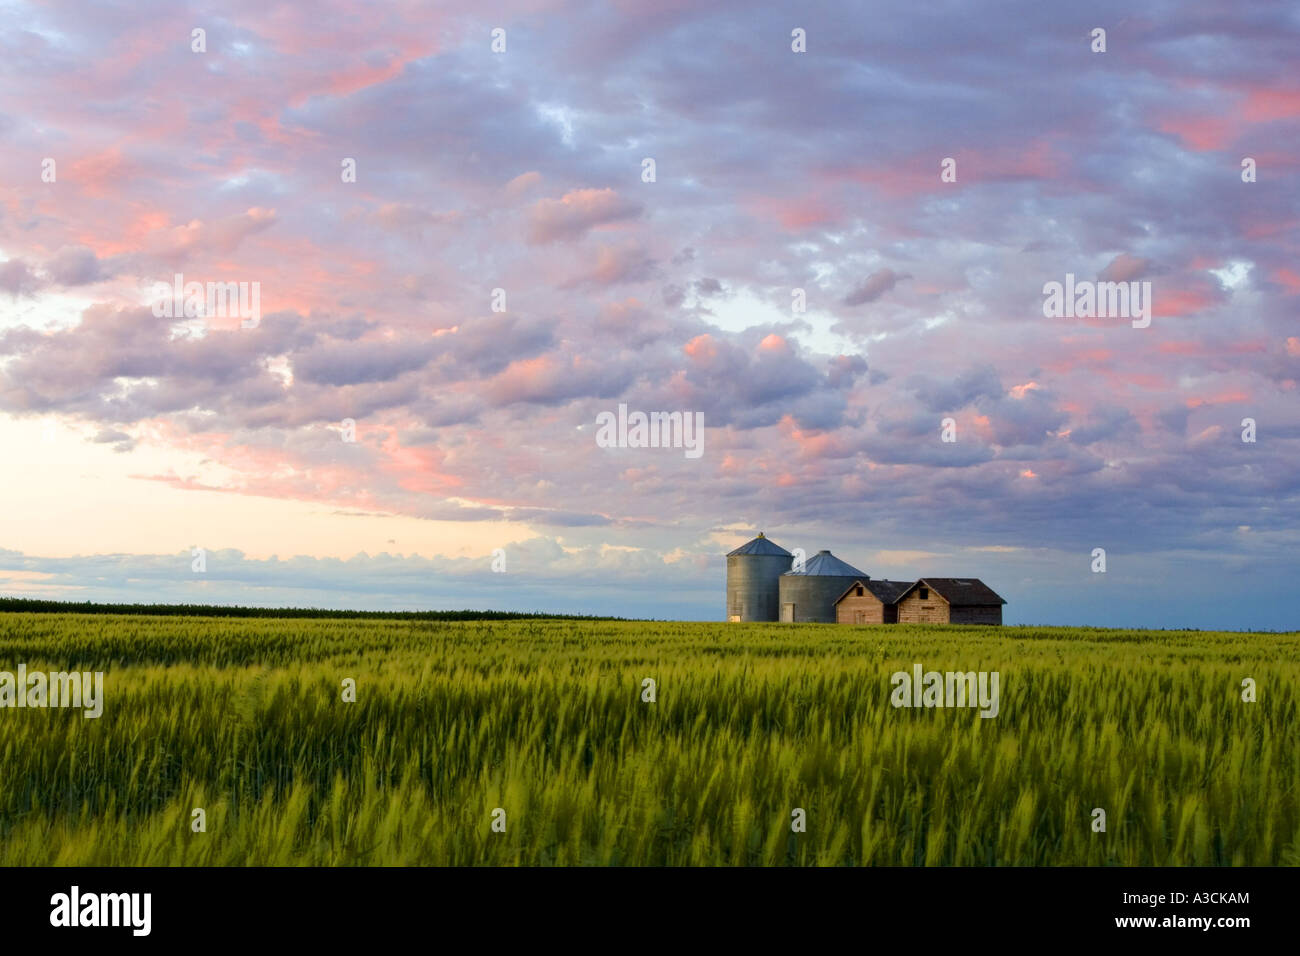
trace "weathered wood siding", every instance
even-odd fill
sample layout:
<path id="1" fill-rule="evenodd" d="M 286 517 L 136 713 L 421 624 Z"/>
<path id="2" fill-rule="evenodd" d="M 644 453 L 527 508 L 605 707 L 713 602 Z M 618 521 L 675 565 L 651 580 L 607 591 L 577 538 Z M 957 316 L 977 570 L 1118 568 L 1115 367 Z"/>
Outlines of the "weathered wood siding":
<path id="1" fill-rule="evenodd" d="M 840 624 L 870 624 L 895 623 L 897 619 L 897 611 L 894 605 L 885 605 L 870 591 L 865 588 L 862 597 L 851 591 L 836 604 L 836 621 Z"/>
<path id="2" fill-rule="evenodd" d="M 898 605 L 898 622 L 903 623 L 949 623 L 949 603 L 931 589 L 927 598 L 923 600 L 919 598 L 917 590 L 912 590 Z"/>
<path id="3" fill-rule="evenodd" d="M 989 606 L 961 606 L 950 609 L 950 623 L 996 625 L 1000 626 L 1002 622 L 1002 608 L 999 604 Z"/>

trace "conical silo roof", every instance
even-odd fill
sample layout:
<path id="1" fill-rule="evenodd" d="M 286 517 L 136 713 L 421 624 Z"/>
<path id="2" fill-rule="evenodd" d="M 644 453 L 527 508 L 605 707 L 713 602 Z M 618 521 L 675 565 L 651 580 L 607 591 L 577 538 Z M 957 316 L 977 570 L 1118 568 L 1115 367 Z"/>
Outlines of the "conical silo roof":
<path id="1" fill-rule="evenodd" d="M 728 557 L 738 555 L 766 555 L 792 557 L 791 553 L 777 545 L 760 532 L 757 537 L 728 553 Z"/>
<path id="2" fill-rule="evenodd" d="M 869 578 L 863 572 L 834 556 L 827 550 L 822 550 L 805 562 L 804 570 L 784 572 L 788 575 L 844 577 Z"/>

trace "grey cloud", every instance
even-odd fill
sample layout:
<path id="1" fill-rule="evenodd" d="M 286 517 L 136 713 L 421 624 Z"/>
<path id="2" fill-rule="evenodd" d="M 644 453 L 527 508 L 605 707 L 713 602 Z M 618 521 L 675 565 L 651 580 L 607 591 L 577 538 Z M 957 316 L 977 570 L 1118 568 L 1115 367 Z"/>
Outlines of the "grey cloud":
<path id="1" fill-rule="evenodd" d="M 108 277 L 98 258 L 92 250 L 83 246 L 69 246 L 62 249 L 44 264 L 44 268 L 54 282 L 66 286 L 76 286 L 97 282 Z"/>
<path id="2" fill-rule="evenodd" d="M 437 347 L 433 340 L 417 341 L 368 341 L 320 344 L 292 356 L 292 365 L 295 377 L 301 377 L 304 381 L 325 385 L 347 385 L 390 381 L 405 373 L 421 368 L 432 358 Z"/>
<path id="3" fill-rule="evenodd" d="M 899 281 L 911 278 L 909 274 L 899 274 L 890 269 L 882 269 L 873 273 L 844 297 L 843 304 L 847 306 L 855 306 L 875 301 L 887 292 L 893 289 Z"/>
<path id="4" fill-rule="evenodd" d="M 956 411 L 981 398 L 1000 398 L 1004 392 L 998 373 L 991 365 L 969 368 L 952 379 L 939 379 L 922 374 L 912 376 L 907 383 L 923 406 L 933 412 Z"/>
<path id="5" fill-rule="evenodd" d="M 29 295 L 41 288 L 41 283 L 26 263 L 19 259 L 10 259 L 0 264 L 0 289 L 15 297 L 22 295 Z"/>
<path id="6" fill-rule="evenodd" d="M 641 211 L 642 205 L 621 196 L 611 188 L 574 190 L 557 199 L 541 199 L 531 208 L 529 219 L 529 242 L 542 244 L 562 240 L 573 240 L 581 237 L 596 226 L 636 217 Z"/>

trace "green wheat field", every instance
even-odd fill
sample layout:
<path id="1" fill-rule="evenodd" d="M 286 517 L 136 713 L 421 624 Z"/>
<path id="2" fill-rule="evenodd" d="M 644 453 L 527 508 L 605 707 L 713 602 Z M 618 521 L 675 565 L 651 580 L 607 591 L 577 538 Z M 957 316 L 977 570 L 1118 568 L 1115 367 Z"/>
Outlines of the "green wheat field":
<path id="1" fill-rule="evenodd" d="M 0 709 L 0 865 L 1300 865 L 1300 635 L 896 625 L 871 627 L 551 620 L 435 621 L 0 613 L 0 669 L 104 671 L 104 712 L 98 720 L 64 709 Z M 896 709 L 890 705 L 890 675 L 918 663 L 928 670 L 999 671 L 1000 713 L 984 720 L 973 709 Z M 1257 682 L 1257 703 L 1242 702 L 1242 679 Z M 205 809 L 206 833 L 191 830 L 193 808 Z M 791 832 L 794 809 L 806 811 L 806 833 Z M 356 680 L 357 702 L 343 702 L 343 679 Z M 1106 810 L 1106 832 L 1093 832 L 1093 808 Z M 657 682 L 657 701 L 641 700 L 646 677 Z M 495 809 L 505 810 L 505 833 L 491 829 Z"/>

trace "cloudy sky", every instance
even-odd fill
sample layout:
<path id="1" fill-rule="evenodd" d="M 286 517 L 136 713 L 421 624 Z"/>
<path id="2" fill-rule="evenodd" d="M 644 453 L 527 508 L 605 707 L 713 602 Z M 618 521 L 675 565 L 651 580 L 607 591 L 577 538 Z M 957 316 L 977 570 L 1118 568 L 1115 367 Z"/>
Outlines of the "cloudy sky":
<path id="1" fill-rule="evenodd" d="M 874 577 L 979 576 L 1008 599 L 1007 622 L 1294 629 L 1300 517 L 1300 6 L 1273 3 L 993 4 L 762 4 L 692 0 L 466 3 L 0 2 L 0 593 L 75 599 L 404 608 L 494 607 L 721 620 L 724 553 L 761 529 L 786 548 L 829 549 Z M 1124 317 L 1044 317 L 1044 284 L 1075 279 L 1151 283 L 1152 321 L 1143 329 Z M 704 452 L 598 445 L 596 417 L 627 409 L 704 413 Z M 158 317 L 159 284 L 257 282 L 261 314 Z"/>

